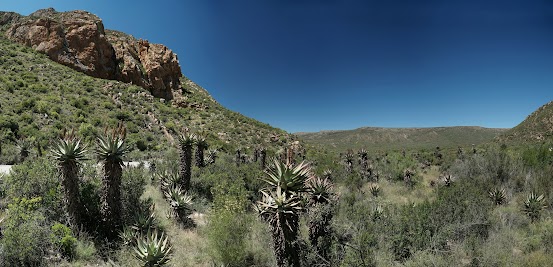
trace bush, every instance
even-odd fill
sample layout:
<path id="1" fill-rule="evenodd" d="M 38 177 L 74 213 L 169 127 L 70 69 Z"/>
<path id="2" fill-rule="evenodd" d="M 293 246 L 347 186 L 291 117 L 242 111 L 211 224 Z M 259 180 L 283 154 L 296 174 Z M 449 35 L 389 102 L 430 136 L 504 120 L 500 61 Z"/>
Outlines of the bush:
<path id="1" fill-rule="evenodd" d="M 61 253 L 63 257 L 70 259 L 74 257 L 76 253 L 77 239 L 73 236 L 70 228 L 60 223 L 55 223 L 51 228 L 51 241 L 58 249 Z"/>
<path id="2" fill-rule="evenodd" d="M 140 199 L 144 191 L 146 184 L 146 176 L 145 169 L 141 167 L 128 167 L 123 171 L 122 180 L 121 190 L 122 210 L 122 218 L 124 223 L 128 225 L 133 224 L 135 216 L 144 210 L 148 210 L 149 204 L 142 201 Z"/>
<path id="3" fill-rule="evenodd" d="M 45 158 L 37 158 L 31 161 L 26 161 L 22 164 L 13 166 L 11 174 L 5 178 L 5 186 L 7 196 L 12 199 L 19 198 L 31 198 L 39 196 L 42 198 L 42 205 L 45 209 L 45 214 L 48 220 L 59 220 L 64 216 L 60 180 L 59 182 L 57 171 L 53 163 L 49 160 Z"/>
<path id="4" fill-rule="evenodd" d="M 9 214 L 5 223 L 6 227 L 3 231 L 4 236 L 0 241 L 1 248 L 0 261 L 7 266 L 44 266 L 44 257 L 51 246 L 48 229 L 45 225 L 45 219 L 41 211 L 42 198 L 38 197 L 33 199 L 21 198 L 16 198 L 9 206 Z"/>
<path id="5" fill-rule="evenodd" d="M 213 188 L 214 202 L 209 222 L 206 229 L 210 247 L 210 253 L 215 260 L 225 266 L 247 266 L 247 261 L 249 254 L 247 247 L 247 239 L 253 219 L 253 215 L 246 214 L 247 196 L 243 185 L 235 183 L 229 185 L 230 181 L 225 184 L 221 184 Z"/>

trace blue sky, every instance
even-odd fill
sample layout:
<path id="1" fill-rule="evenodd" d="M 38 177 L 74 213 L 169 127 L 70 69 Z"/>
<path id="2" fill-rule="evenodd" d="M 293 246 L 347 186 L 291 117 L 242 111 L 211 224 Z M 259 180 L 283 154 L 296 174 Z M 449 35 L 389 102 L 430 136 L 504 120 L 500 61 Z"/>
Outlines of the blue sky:
<path id="1" fill-rule="evenodd" d="M 0 0 L 0 10 L 13 11 L 26 15 L 40 8 L 53 7 L 59 11 L 82 9 L 92 12 L 103 19 L 106 28 L 119 30 L 150 41 L 165 44 L 178 54 L 183 73 L 210 92 L 216 100 L 228 108 L 290 132 L 356 128 L 364 126 L 403 127 L 419 127 L 469 125 L 506 128 L 515 126 L 534 110 L 553 99 L 553 1 L 423 0 L 418 1 L 322 0 L 244 0 L 222 1 L 206 0 L 140 1 L 72 0 L 60 1 Z"/>

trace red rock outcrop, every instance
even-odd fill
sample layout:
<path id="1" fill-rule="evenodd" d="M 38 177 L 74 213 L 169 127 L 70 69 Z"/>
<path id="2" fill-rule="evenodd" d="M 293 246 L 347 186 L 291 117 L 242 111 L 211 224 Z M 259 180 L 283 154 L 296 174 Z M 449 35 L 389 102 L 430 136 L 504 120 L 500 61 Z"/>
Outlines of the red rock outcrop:
<path id="1" fill-rule="evenodd" d="M 108 31 L 108 39 L 113 46 L 115 50 L 117 61 L 121 63 L 117 79 L 125 82 L 129 82 L 143 87 L 150 88 L 153 95 L 168 99 L 172 99 L 172 95 L 164 95 L 172 90 L 180 89 L 180 81 L 181 71 L 177 55 L 165 46 L 160 44 L 151 44 L 147 41 L 143 40 L 137 40 L 132 37 L 116 31 Z"/>
<path id="2" fill-rule="evenodd" d="M 53 60 L 94 77 L 109 79 L 114 79 L 135 84 L 148 89 L 154 96 L 168 99 L 172 99 L 172 90 L 180 90 L 180 83 L 181 71 L 177 56 L 168 48 L 159 44 L 151 44 L 146 41 L 138 40 L 121 33 L 107 36 L 101 19 L 94 15 L 85 11 L 57 12 L 51 8 L 38 11 L 26 17 L 19 17 L 15 18 L 13 14 L 5 13 L 0 17 L 0 25 L 10 25 L 6 32 L 6 38 L 26 45 L 46 54 Z"/>

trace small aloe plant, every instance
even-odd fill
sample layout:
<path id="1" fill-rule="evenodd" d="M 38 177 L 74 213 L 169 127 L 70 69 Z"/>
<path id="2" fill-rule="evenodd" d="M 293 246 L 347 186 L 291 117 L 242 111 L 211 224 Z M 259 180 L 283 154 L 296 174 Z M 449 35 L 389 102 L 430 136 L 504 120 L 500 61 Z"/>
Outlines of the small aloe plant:
<path id="1" fill-rule="evenodd" d="M 376 221 L 382 218 L 383 218 L 384 214 L 384 210 L 382 206 L 380 204 L 373 209 L 372 217 L 374 221 Z"/>
<path id="2" fill-rule="evenodd" d="M 375 183 L 375 184 L 370 185 L 369 190 L 371 194 L 375 197 L 378 197 L 380 194 L 381 190 L 378 184 Z"/>
<path id="3" fill-rule="evenodd" d="M 165 194 L 166 197 L 169 202 L 172 209 L 170 215 L 186 225 L 193 225 L 193 221 L 189 217 L 193 212 L 194 210 L 192 206 L 193 202 L 193 198 L 188 194 L 182 190 L 179 186 L 174 186 L 169 189 Z"/>
<path id="4" fill-rule="evenodd" d="M 522 210 L 531 220 L 533 222 L 537 221 L 540 217 L 542 212 L 547 206 L 545 203 L 544 196 L 543 194 L 538 196 L 533 192 L 527 196 L 527 197 L 525 201 L 524 200 L 524 205 Z"/>
<path id="5" fill-rule="evenodd" d="M 448 187 L 452 185 L 453 181 L 453 177 L 450 175 L 444 175 L 442 179 L 444 186 Z"/>
<path id="6" fill-rule="evenodd" d="M 333 198 L 333 185 L 327 178 L 312 177 L 307 180 L 307 190 L 309 193 L 311 199 L 309 200 L 313 203 L 326 203 L 330 202 Z"/>
<path id="7" fill-rule="evenodd" d="M 502 189 L 496 188 L 493 189 L 489 191 L 489 195 L 490 199 L 494 202 L 495 205 L 502 205 L 506 203 L 506 194 L 505 189 L 501 188 Z"/>
<path id="8" fill-rule="evenodd" d="M 165 194 L 169 191 L 170 188 L 177 186 L 179 186 L 180 179 L 179 175 L 173 172 L 167 171 L 164 172 L 157 175 L 159 175 L 160 187 L 161 191 Z"/>
<path id="9" fill-rule="evenodd" d="M 157 221 L 155 215 L 155 204 L 154 204 L 146 211 L 142 211 L 138 213 L 135 217 L 135 219 L 134 223 L 131 228 L 137 232 L 142 233 L 144 233 L 152 229 L 156 228 L 157 224 Z"/>
<path id="10" fill-rule="evenodd" d="M 159 234 L 158 231 L 149 231 L 145 235 L 141 235 L 137 240 L 135 248 L 134 246 L 135 257 L 141 261 L 144 267 L 150 267 L 165 266 L 169 262 L 172 248 L 168 241 L 168 237 L 163 233 Z"/>

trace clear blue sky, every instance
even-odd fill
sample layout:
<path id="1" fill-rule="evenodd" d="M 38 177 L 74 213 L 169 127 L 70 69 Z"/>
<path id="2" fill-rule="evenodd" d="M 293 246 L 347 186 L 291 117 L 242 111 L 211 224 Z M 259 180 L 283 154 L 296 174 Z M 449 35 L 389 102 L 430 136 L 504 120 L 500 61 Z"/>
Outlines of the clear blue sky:
<path id="1" fill-rule="evenodd" d="M 489 127 L 513 127 L 540 106 L 553 99 L 553 1 L 421 0 L 417 1 L 323 0 L 243 0 L 224 1 L 204 0 L 143 1 L 71 0 L 62 1 L 0 0 L 0 9 L 28 14 L 40 8 L 53 7 L 59 11 L 82 9 L 92 12 L 103 19 L 106 28 L 119 30 L 150 41 L 164 44 L 177 52 L 184 74 L 205 88 L 223 105 L 233 110 L 291 132 L 357 128 L 362 126 L 415 127 L 474 125 Z"/>

